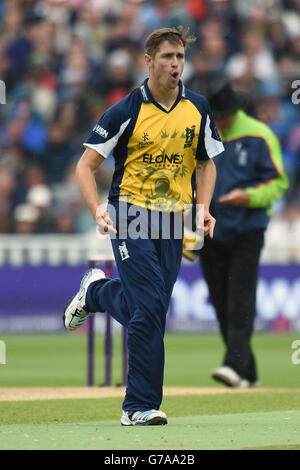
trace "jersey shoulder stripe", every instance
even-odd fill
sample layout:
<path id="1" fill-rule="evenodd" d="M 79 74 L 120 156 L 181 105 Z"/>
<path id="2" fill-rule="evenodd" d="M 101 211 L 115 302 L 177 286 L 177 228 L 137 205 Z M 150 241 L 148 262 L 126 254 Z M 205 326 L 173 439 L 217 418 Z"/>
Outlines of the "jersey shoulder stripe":
<path id="1" fill-rule="evenodd" d="M 140 108 L 142 102 L 143 100 L 140 88 L 136 88 L 128 95 L 105 111 L 93 128 L 83 145 L 95 150 L 105 158 L 107 158 L 118 143 L 121 137 L 132 129 Z"/>
<path id="2" fill-rule="evenodd" d="M 198 110 L 201 115 L 200 137 L 198 142 L 197 159 L 200 160 L 206 160 L 214 157 L 224 151 L 224 147 L 222 142 L 218 131 L 212 114 L 207 100 L 204 96 L 198 94 L 188 89 L 185 89 L 185 94 L 186 98 L 190 100 Z"/>

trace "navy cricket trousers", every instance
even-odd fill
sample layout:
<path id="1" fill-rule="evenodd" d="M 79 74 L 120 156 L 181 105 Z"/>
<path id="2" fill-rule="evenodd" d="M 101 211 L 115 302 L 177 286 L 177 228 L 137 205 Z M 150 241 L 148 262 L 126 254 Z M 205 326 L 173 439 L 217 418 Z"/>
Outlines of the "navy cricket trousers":
<path id="1" fill-rule="evenodd" d="M 243 233 L 230 243 L 223 244 L 207 239 L 200 253 L 201 266 L 208 285 L 211 300 L 214 305 L 221 333 L 226 349 L 223 365 L 231 367 L 242 377 L 253 383 L 258 379 L 257 374 L 256 360 L 251 345 L 251 340 L 254 329 L 256 310 L 256 295 L 259 260 L 264 240 L 264 229 L 258 229 Z"/>
<path id="2" fill-rule="evenodd" d="M 174 214 L 170 214 L 171 220 L 170 236 L 166 238 L 162 236 L 162 213 L 157 213 L 158 224 L 154 231 L 154 237 L 150 238 L 150 224 L 140 230 L 144 238 L 137 238 L 129 236 L 124 237 L 120 230 L 120 223 L 126 226 L 133 223 L 134 217 L 127 216 L 127 220 L 118 217 L 119 208 L 115 206 L 116 211 L 114 223 L 118 231 L 118 237 L 111 239 L 116 263 L 120 279 L 106 279 L 94 282 L 89 288 L 87 294 L 87 306 L 91 312 L 106 311 L 115 319 L 124 326 L 128 328 L 128 378 L 123 410 L 128 411 L 159 409 L 162 399 L 164 368 L 164 338 L 166 317 L 173 288 L 176 281 L 182 258 L 182 238 L 175 238 L 172 222 Z M 151 212 L 143 209 L 146 218 L 150 221 Z"/>

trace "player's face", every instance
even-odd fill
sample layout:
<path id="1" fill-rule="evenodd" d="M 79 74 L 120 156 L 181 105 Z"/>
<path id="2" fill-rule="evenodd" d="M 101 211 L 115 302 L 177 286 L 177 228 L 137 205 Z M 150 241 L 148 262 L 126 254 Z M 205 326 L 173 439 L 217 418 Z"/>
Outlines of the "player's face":
<path id="1" fill-rule="evenodd" d="M 150 76 L 156 83 L 158 85 L 167 89 L 174 89 L 177 87 L 184 68 L 185 50 L 183 46 L 173 42 L 165 41 L 161 43 L 161 44 L 154 57 L 147 56 L 148 58 L 147 64 L 149 68 Z"/>

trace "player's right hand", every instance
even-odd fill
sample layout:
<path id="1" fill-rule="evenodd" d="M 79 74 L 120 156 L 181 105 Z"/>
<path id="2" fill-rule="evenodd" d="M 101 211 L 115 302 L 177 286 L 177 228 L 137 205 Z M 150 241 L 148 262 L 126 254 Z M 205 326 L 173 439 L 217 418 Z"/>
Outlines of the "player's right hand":
<path id="1" fill-rule="evenodd" d="M 97 226 L 98 231 L 102 234 L 106 234 L 111 233 L 117 234 L 117 230 L 113 227 L 113 222 L 110 217 L 108 212 L 101 206 L 99 206 L 96 211 L 96 215 L 95 218 Z"/>
<path id="2" fill-rule="evenodd" d="M 208 211 L 205 215 L 204 213 L 204 236 L 210 235 L 208 236 L 212 239 L 213 238 L 215 223 L 216 225 L 216 220 Z"/>
<path id="3" fill-rule="evenodd" d="M 198 234 L 202 234 L 205 236 L 210 235 L 208 236 L 212 239 L 213 238 L 215 223 L 216 225 L 216 220 L 207 210 L 205 213 L 199 212 L 197 214 L 197 226 L 196 230 Z"/>

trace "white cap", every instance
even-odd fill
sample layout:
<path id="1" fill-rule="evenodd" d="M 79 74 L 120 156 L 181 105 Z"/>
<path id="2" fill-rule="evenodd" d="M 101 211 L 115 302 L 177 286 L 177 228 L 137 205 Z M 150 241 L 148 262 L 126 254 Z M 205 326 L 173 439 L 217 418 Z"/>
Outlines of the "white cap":
<path id="1" fill-rule="evenodd" d="M 29 204 L 20 204 L 15 208 L 14 215 L 16 221 L 19 222 L 35 222 L 38 218 L 38 213 L 37 209 Z"/>
<path id="2" fill-rule="evenodd" d="M 27 197 L 27 199 L 28 203 L 35 207 L 49 207 L 50 203 L 51 203 L 52 195 L 50 189 L 45 185 L 41 184 L 33 186 L 28 192 Z"/>

